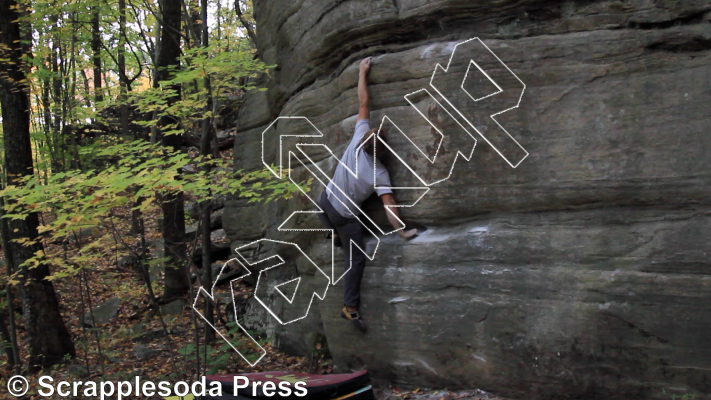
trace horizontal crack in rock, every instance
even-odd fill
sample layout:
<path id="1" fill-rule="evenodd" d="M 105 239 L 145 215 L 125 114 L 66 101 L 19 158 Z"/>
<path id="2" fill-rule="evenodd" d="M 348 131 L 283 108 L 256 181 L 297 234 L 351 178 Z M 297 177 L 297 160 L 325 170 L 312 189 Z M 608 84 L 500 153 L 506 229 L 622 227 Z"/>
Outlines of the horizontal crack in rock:
<path id="1" fill-rule="evenodd" d="M 645 330 L 630 322 L 617 315 L 604 311 L 599 312 L 605 316 L 615 318 L 625 323 L 629 327 L 637 331 L 641 335 L 646 338 L 650 338 L 651 337 L 655 338 L 658 342 L 663 343 L 667 343 L 669 341 L 655 334 Z"/>

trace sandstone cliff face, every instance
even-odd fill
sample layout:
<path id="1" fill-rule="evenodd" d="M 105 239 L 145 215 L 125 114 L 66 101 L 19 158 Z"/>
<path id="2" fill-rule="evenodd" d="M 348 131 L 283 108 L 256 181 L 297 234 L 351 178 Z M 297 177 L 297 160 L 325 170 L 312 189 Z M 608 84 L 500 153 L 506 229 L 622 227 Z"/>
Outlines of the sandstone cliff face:
<path id="1" fill-rule="evenodd" d="M 439 183 L 414 207 L 400 210 L 407 222 L 428 230 L 409 243 L 387 235 L 364 273 L 362 310 L 371 330 L 364 336 L 338 317 L 343 286 L 331 287 L 324 301 L 315 301 L 307 319 L 282 327 L 257 304 L 248 304 L 250 324 L 275 332 L 281 348 L 305 354 L 312 333 L 324 333 L 338 371 L 367 368 L 376 379 L 420 386 L 476 387 L 514 398 L 669 398 L 672 393 L 695 393 L 703 399 L 711 396 L 711 0 L 570 1 L 356 0 L 254 0 L 261 56 L 276 66 L 266 92 L 251 93 L 239 116 L 235 155 L 236 168 L 261 168 L 261 134 L 277 116 L 306 116 L 326 135 L 322 141 L 340 155 L 355 125 L 357 61 L 366 56 L 375 56 L 370 77 L 372 119 L 376 125 L 386 115 L 430 156 L 436 146 L 436 133 L 402 96 L 428 86 L 436 63 L 446 65 L 457 42 L 479 36 L 527 86 L 520 107 L 498 120 L 530 154 L 515 170 L 485 142 L 480 139 L 469 162 L 459 158 L 449 179 Z M 228 202 L 222 222 L 234 248 L 262 237 L 296 242 L 318 263 L 330 261 L 330 248 L 319 234 L 275 231 L 292 212 L 312 207 L 303 198 L 256 206 L 237 200 Z M 418 98 L 415 104 L 444 131 L 442 162 L 431 164 L 401 135 L 390 135 L 392 148 L 428 180 L 447 176 L 457 150 L 472 145 L 457 125 L 427 98 Z M 301 291 L 323 283 L 312 267 L 281 249 L 288 262 L 268 277 L 274 283 L 301 276 Z M 396 186 L 421 186 L 400 163 L 390 165 Z M 279 134 L 308 134 L 310 128 L 295 121 L 273 127 Z M 272 291 L 265 293 L 273 309 L 284 318 L 294 311 Z M 317 150 L 312 159 L 331 172 L 335 165 L 333 158 Z M 276 250 L 264 245 L 250 252 L 256 260 Z M 319 227 L 315 216 L 298 220 L 299 227 Z M 379 224 L 385 220 L 374 202 L 368 206 Z M 415 193 L 396 192 L 399 201 L 413 201 Z M 293 302 L 303 309 L 310 299 L 302 296 Z M 454 81 L 443 83 L 452 93 L 459 88 Z M 303 168 L 296 168 L 295 176 L 308 177 Z"/>

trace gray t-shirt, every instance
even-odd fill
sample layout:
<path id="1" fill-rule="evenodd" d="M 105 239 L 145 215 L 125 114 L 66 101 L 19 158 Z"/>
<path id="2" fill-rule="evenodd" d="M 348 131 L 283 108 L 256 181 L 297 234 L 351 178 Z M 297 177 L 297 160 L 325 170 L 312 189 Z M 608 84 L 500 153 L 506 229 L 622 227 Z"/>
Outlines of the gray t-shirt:
<path id="1" fill-rule="evenodd" d="M 359 147 L 362 139 L 370 129 L 369 119 L 362 119 L 356 123 L 354 135 L 335 171 L 333 179 L 328 185 L 327 197 L 336 211 L 344 217 L 349 218 L 360 213 L 349 200 L 359 207 L 374 191 L 380 196 L 384 194 L 392 193 L 389 173 L 376 158 L 377 166 L 374 170 L 374 162 L 372 157 Z M 338 187 L 334 189 L 334 183 Z"/>

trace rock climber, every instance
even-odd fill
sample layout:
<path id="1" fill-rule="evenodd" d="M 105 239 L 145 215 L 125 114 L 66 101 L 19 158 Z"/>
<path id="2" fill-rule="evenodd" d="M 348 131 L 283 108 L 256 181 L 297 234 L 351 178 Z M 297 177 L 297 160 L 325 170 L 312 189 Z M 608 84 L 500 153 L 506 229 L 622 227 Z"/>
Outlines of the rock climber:
<path id="1" fill-rule="evenodd" d="M 361 61 L 359 69 L 358 96 L 360 106 L 354 134 L 336 169 L 332 180 L 319 198 L 318 203 L 323 212 L 318 215 L 326 228 L 334 231 L 334 245 L 344 247 L 346 275 L 345 274 L 344 305 L 340 316 L 353 322 L 359 331 L 366 333 L 366 326 L 359 312 L 360 298 L 360 285 L 367 257 L 357 248 L 365 250 L 363 227 L 356 217 L 363 202 L 375 191 L 382 200 L 384 206 L 392 206 L 396 205 L 391 188 L 389 173 L 380 163 L 383 151 L 375 152 L 377 136 L 384 137 L 377 128 L 370 129 L 369 95 L 367 84 L 367 77 L 370 69 L 371 61 L 370 57 Z M 417 235 L 417 229 L 405 230 L 399 219 L 397 208 L 390 208 L 392 214 L 386 211 L 389 222 L 403 239 L 411 239 Z M 350 245 L 351 241 L 356 245 Z"/>

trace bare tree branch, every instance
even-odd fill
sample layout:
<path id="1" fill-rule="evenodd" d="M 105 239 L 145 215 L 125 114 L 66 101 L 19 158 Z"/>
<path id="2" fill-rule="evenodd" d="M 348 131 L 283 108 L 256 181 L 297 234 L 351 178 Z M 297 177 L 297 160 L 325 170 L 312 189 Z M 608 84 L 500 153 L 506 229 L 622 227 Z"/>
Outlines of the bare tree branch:
<path id="1" fill-rule="evenodd" d="M 235 12 L 240 21 L 247 31 L 247 33 L 255 49 L 257 48 L 257 44 L 256 35 L 252 26 L 244 17 L 240 5 L 240 0 L 235 0 Z"/>

